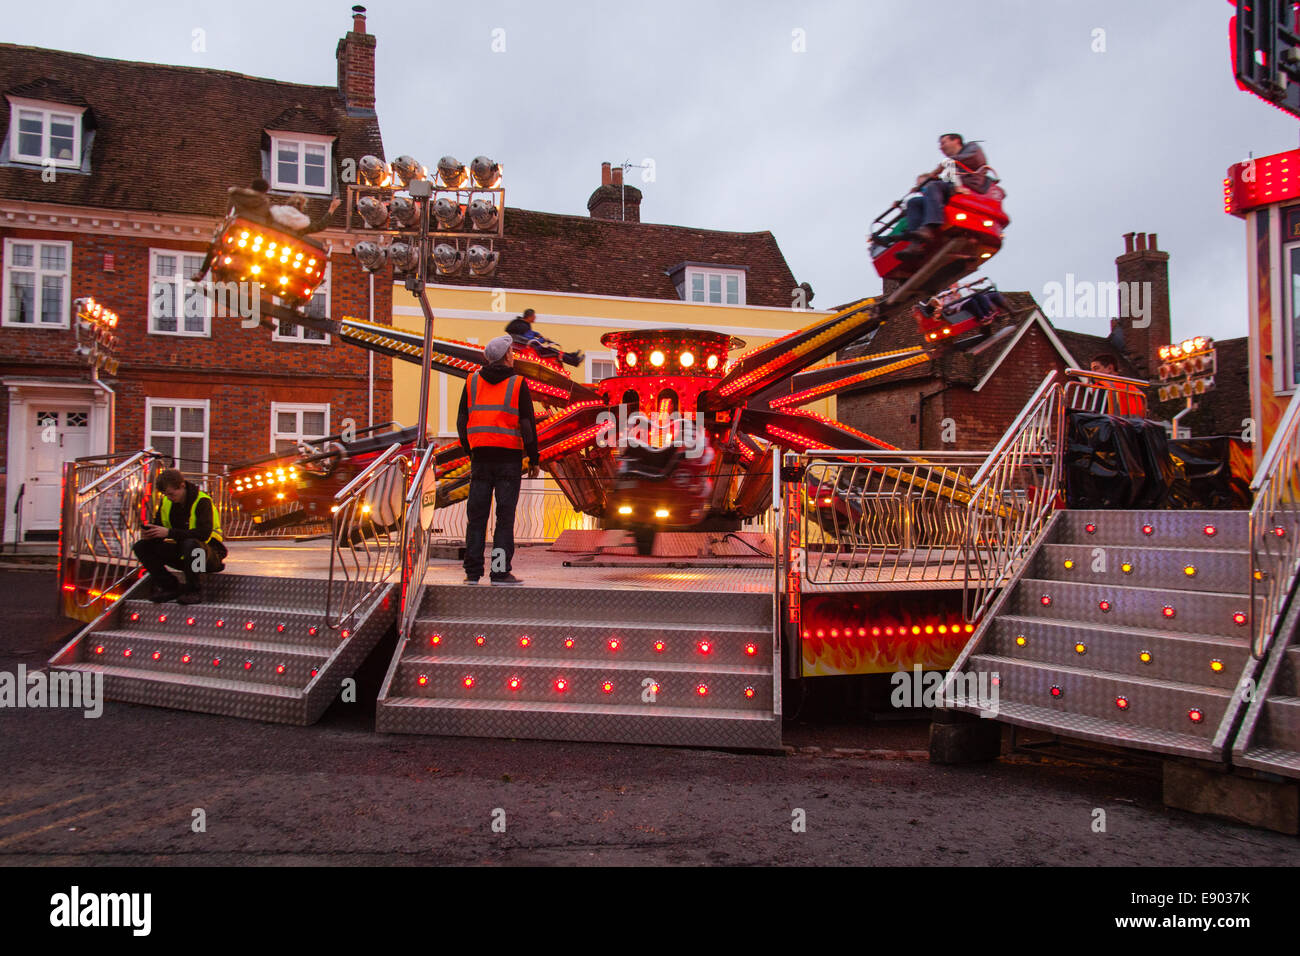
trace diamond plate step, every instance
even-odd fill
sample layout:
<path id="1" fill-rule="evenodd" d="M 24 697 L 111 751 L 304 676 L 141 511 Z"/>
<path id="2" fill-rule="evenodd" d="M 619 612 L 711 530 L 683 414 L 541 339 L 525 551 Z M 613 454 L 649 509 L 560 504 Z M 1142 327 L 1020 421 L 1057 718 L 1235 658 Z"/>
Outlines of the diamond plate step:
<path id="1" fill-rule="evenodd" d="M 1246 550 L 1175 550 L 1135 546 L 1076 545 L 1047 543 L 1040 550 L 1028 572 L 1028 576 L 1036 579 L 1163 589 L 1246 594 L 1249 588 L 1250 556 Z"/>
<path id="2" fill-rule="evenodd" d="M 1145 629 L 1099 628 L 1093 625 L 1004 615 L 993 622 L 981 652 L 1014 660 L 1066 666 L 1133 677 L 1201 685 L 1233 690 L 1250 655 L 1249 641 L 1243 637 L 1225 638 L 1208 635 L 1184 635 Z"/>
<path id="3" fill-rule="evenodd" d="M 1300 752 L 1300 697 L 1292 696 L 1271 695 L 1264 701 L 1264 705 L 1254 742 L 1255 746 L 1294 752 Z"/>
<path id="4" fill-rule="evenodd" d="M 965 673 L 998 673 L 999 702 L 1027 704 L 1058 715 L 1052 729 L 1071 736 L 1071 725 L 1077 717 L 1096 718 L 1134 728 L 1135 732 L 1167 733 L 1200 738 L 1210 744 L 1231 697 L 1230 690 L 1096 672 L 1074 667 L 1026 662 L 988 654 L 972 655 Z M 1197 722 L 1188 715 L 1194 711 L 1201 716 Z M 1120 697 L 1127 703 L 1123 709 L 1116 702 Z M 1058 688 L 1061 696 L 1053 696 L 1053 687 Z"/>
<path id="5" fill-rule="evenodd" d="M 1248 549 L 1249 513 L 1244 511 L 1134 511 L 1068 510 L 1061 513 L 1052 534 L 1052 543 L 1109 547 L 1118 546 L 1138 546 L 1179 549 L 1193 548 L 1199 551 Z M 1205 533 L 1208 526 L 1214 530 L 1212 534 Z"/>
<path id="6" fill-rule="evenodd" d="M 1003 613 L 1048 620 L 1071 621 L 1112 628 L 1131 627 L 1185 633 L 1246 635 L 1249 629 L 1248 599 L 1241 595 L 1216 592 L 1177 591 L 1023 578 L 1017 585 L 1003 609 Z"/>
<path id="7" fill-rule="evenodd" d="M 742 710 L 707 711 L 651 705 L 616 709 L 587 704 L 522 702 L 503 710 L 498 702 L 398 698 L 389 698 L 376 715 L 376 727 L 383 732 L 557 740 L 594 740 L 675 746 L 740 748 L 776 751 L 781 745 L 781 719 L 776 714 Z"/>
<path id="8" fill-rule="evenodd" d="M 1138 725 L 1084 715 L 1071 715 L 1063 721 L 1061 712 L 1053 708 L 1041 707 L 1017 701 L 1000 702 L 997 720 L 1019 726 L 1115 746 L 1171 754 L 1209 758 L 1214 756 L 1211 743 L 1199 734 L 1154 731 Z M 979 709 L 977 703 L 957 698 L 958 709 L 975 712 Z"/>
<path id="9" fill-rule="evenodd" d="M 320 621 L 328 581 L 267 578 L 221 574 L 204 590 L 205 602 L 196 606 L 158 605 L 140 600 L 148 585 L 139 581 L 121 600 L 83 630 L 50 661 L 52 669 L 104 674 L 105 697 L 114 700 L 302 725 L 314 723 L 338 694 L 343 678 L 351 677 L 395 618 L 394 585 L 385 586 L 349 627 L 334 632 Z M 230 599 L 229 605 L 218 601 L 219 594 Z"/>
<path id="10" fill-rule="evenodd" d="M 1300 645 L 1294 645 L 1286 648 L 1273 687 L 1273 693 L 1283 696 L 1300 696 Z"/>
<path id="11" fill-rule="evenodd" d="M 770 628 L 772 617 L 772 595 L 703 590 L 683 591 L 660 591 L 643 588 L 559 588 L 520 586 L 456 585 L 427 585 L 417 618 L 439 621 L 445 614 L 460 620 L 529 620 L 536 623 L 631 622 L 655 622 L 662 625 L 721 622 Z"/>

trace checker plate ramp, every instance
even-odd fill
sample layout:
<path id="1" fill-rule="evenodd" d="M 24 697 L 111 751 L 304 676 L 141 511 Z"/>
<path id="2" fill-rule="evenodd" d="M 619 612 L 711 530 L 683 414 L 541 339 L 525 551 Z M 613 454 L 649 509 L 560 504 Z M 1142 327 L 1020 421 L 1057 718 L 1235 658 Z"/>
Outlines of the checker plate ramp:
<path id="1" fill-rule="evenodd" d="M 323 614 L 326 581 L 222 573 L 208 576 L 202 605 L 148 602 L 148 579 L 137 582 L 125 595 L 51 659 L 52 670 L 103 675 L 105 696 L 112 700 L 305 726 L 317 721 L 394 621 L 397 600 L 393 584 L 386 587 L 343 628 L 336 630 L 325 626 Z"/>
<path id="2" fill-rule="evenodd" d="M 1258 692 L 1250 703 L 1232 749 L 1232 763 L 1294 778 L 1300 778 L 1300 634 L 1296 633 L 1300 618 L 1300 603 L 1293 594 L 1290 606 L 1274 639 L 1258 684 Z"/>

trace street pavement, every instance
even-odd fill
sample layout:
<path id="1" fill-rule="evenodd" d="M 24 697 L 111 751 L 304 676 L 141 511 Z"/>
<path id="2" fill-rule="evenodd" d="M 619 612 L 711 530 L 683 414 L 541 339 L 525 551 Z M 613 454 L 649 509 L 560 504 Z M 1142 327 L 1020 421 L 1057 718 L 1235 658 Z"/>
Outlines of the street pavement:
<path id="1" fill-rule="evenodd" d="M 299 728 L 109 702 L 98 720 L 70 710 L 0 709 L 0 865 L 206 865 L 217 864 L 430 865 L 954 865 L 1287 866 L 1300 860 L 1296 838 L 1168 809 L 1161 804 L 1159 774 L 1139 765 L 1082 765 L 1018 756 L 961 768 L 930 765 L 925 758 L 926 721 L 919 719 L 832 720 L 810 708 L 786 730 L 787 753 L 772 755 L 598 744 L 378 735 L 372 731 L 373 697 L 393 646 L 390 639 L 360 673 L 358 703 L 336 702 L 316 726 Z M 0 570 L 0 671 L 41 667 L 77 626 L 56 615 L 53 571 Z"/>

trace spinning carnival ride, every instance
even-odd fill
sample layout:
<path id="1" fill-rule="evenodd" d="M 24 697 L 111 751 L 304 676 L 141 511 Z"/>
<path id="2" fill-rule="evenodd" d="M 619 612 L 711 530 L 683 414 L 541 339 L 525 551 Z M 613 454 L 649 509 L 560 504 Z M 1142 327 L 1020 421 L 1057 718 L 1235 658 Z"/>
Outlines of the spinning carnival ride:
<path id="1" fill-rule="evenodd" d="M 990 284 L 947 287 L 975 270 L 998 250 L 1007 220 L 997 187 L 987 196 L 954 195 L 936 237 L 919 249 L 901 233 L 901 201 L 877 219 L 870 239 L 873 262 L 890 292 L 853 302 L 803 328 L 732 358 L 741 341 L 720 333 L 684 328 L 609 333 L 601 341 L 616 352 L 616 374 L 592 386 L 573 381 L 558 360 L 517 345 L 514 371 L 526 379 L 536 404 L 540 463 L 578 511 L 599 518 L 605 527 L 652 531 L 734 529 L 770 505 L 773 457 L 786 450 L 898 449 L 868 434 L 800 407 L 864 385 L 892 371 L 929 361 L 942 349 L 985 345 L 1006 309 Z M 213 245 L 212 278 L 218 282 L 253 281 L 281 302 L 263 306 L 263 325 L 278 319 L 328 332 L 351 344 L 419 365 L 424 351 L 424 335 L 353 318 L 332 321 L 312 316 L 308 305 L 328 259 L 327 247 L 268 226 L 232 217 L 219 231 Z M 416 429 L 386 430 L 384 425 L 356 436 L 334 435 L 294 452 L 255 459 L 230 467 L 233 500 L 266 526 L 326 518 L 334 493 L 393 442 L 416 446 Z M 907 320 L 909 312 L 918 325 L 920 345 L 811 367 L 891 320 Z M 435 449 L 438 508 L 463 500 L 468 493 L 469 460 L 456 440 Z M 433 337 L 423 358 L 432 370 L 464 378 L 482 366 L 482 350 L 475 344 Z M 813 495 L 837 499 L 836 489 L 814 489 Z"/>

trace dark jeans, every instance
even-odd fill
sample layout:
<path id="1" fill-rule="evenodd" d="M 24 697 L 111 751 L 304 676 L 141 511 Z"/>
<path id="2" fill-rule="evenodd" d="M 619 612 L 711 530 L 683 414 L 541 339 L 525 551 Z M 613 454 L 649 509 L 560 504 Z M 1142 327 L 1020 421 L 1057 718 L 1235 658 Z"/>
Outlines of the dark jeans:
<path id="1" fill-rule="evenodd" d="M 155 583 L 163 588 L 176 585 L 175 577 L 168 570 L 169 566 L 184 571 L 186 590 L 199 590 L 199 575 L 193 568 L 196 550 L 204 551 L 205 567 L 211 567 L 215 559 L 212 551 L 205 548 L 204 544 L 196 538 L 186 538 L 180 541 L 165 539 L 140 539 L 133 547 L 134 552 Z"/>
<path id="2" fill-rule="evenodd" d="M 932 180 L 924 185 L 921 190 L 921 195 L 908 198 L 906 206 L 907 230 L 915 230 L 923 226 L 940 226 L 944 221 L 943 211 L 946 203 L 953 193 L 953 186 L 945 180 Z"/>
<path id="3" fill-rule="evenodd" d="M 491 576 L 498 577 L 510 572 L 514 549 L 514 520 L 522 479 L 520 461 L 473 462 L 467 504 L 467 525 L 464 567 L 467 577 L 476 579 L 482 576 L 484 569 L 484 550 L 489 512 L 494 494 L 496 502 L 496 522 L 493 538 L 493 557 L 499 552 L 504 553 L 504 568 L 489 566 Z"/>

